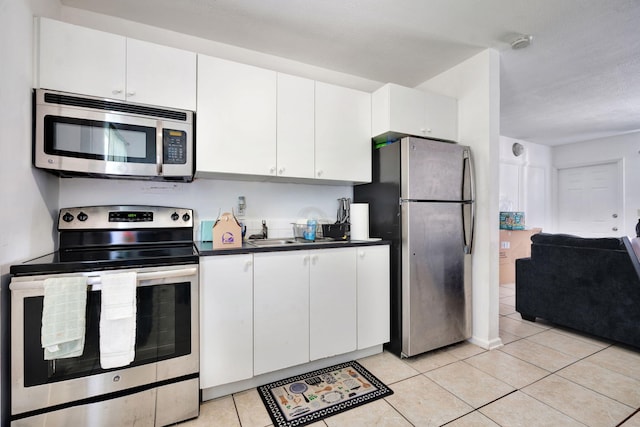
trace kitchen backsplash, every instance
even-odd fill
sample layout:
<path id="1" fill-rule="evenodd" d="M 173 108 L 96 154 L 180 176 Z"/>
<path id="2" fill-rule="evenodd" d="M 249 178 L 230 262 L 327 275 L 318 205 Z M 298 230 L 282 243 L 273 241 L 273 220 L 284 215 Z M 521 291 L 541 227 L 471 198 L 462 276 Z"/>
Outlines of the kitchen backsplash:
<path id="1" fill-rule="evenodd" d="M 339 198 L 352 197 L 353 191 L 351 186 L 337 186 L 263 182 L 211 180 L 197 179 L 191 183 L 152 182 L 142 181 L 78 178 L 60 179 L 60 189 L 59 204 L 60 208 L 66 207 L 114 204 L 143 204 L 182 207 L 194 209 L 195 215 L 194 239 L 200 240 L 200 221 L 205 220 L 215 220 L 219 213 L 237 211 L 238 196 L 244 196 L 246 201 L 246 210 L 243 220 L 247 226 L 247 236 L 261 232 L 262 220 L 266 220 L 269 231 L 269 237 L 289 237 L 293 235 L 291 223 L 299 219 L 317 219 L 321 223 L 335 222 Z"/>

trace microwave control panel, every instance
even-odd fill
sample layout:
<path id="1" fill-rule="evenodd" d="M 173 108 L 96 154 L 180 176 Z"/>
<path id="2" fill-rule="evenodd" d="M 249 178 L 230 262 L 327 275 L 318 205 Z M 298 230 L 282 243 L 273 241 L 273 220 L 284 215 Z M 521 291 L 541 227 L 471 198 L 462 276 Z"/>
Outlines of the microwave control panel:
<path id="1" fill-rule="evenodd" d="M 163 129 L 163 164 L 186 164 L 187 146 L 187 136 L 186 132 L 181 130 Z"/>

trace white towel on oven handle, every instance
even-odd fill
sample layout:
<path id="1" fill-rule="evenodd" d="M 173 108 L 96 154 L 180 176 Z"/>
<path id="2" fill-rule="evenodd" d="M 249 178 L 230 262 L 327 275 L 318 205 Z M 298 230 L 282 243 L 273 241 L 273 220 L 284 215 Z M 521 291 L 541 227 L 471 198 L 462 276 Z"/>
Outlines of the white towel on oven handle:
<path id="1" fill-rule="evenodd" d="M 135 359 L 136 315 L 136 298 L 137 276 L 135 272 L 107 274 L 101 276 L 101 304 L 100 327 L 100 364 L 103 369 L 107 369 L 129 365 Z"/>
<path id="2" fill-rule="evenodd" d="M 50 360 L 82 356 L 84 350 L 86 317 L 87 282 L 86 277 L 61 277 L 45 279 L 43 283 L 44 291 L 43 308 L 41 330 L 41 344 L 44 349 L 44 360 Z"/>

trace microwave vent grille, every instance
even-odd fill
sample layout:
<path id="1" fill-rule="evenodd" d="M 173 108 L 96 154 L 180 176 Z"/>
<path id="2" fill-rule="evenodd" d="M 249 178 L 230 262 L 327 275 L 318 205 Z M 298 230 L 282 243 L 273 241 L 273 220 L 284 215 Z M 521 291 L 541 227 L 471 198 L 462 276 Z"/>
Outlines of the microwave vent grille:
<path id="1" fill-rule="evenodd" d="M 170 110 L 140 105 L 116 102 L 106 100 L 80 97 L 66 95 L 54 93 L 44 93 L 44 99 L 46 103 L 58 104 L 109 111 L 127 113 L 182 121 L 187 122 L 187 112 L 182 111 Z"/>

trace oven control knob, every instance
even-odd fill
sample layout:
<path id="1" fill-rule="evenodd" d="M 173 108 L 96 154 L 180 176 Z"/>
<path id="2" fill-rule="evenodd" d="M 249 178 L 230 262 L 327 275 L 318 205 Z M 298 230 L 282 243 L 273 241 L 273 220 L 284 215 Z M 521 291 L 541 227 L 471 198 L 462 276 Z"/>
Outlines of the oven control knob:
<path id="1" fill-rule="evenodd" d="M 78 215 L 77 219 L 83 222 L 87 220 L 88 219 L 88 215 L 86 213 L 82 212 L 81 211 Z"/>
<path id="2" fill-rule="evenodd" d="M 171 219 L 174 221 L 176 221 L 180 218 L 178 213 L 176 212 L 175 212 L 171 215 Z"/>
<path id="3" fill-rule="evenodd" d="M 182 217 L 183 221 L 185 221 L 185 222 L 189 221 L 191 217 L 190 216 L 188 213 L 184 213 Z"/>
<path id="4" fill-rule="evenodd" d="M 112 382 L 119 382 L 121 378 L 119 375 L 115 375 L 112 380 L 114 381 Z"/>
<path id="5" fill-rule="evenodd" d="M 68 212 L 64 214 L 62 218 L 65 222 L 69 222 L 73 221 L 74 217 L 71 213 Z"/>

